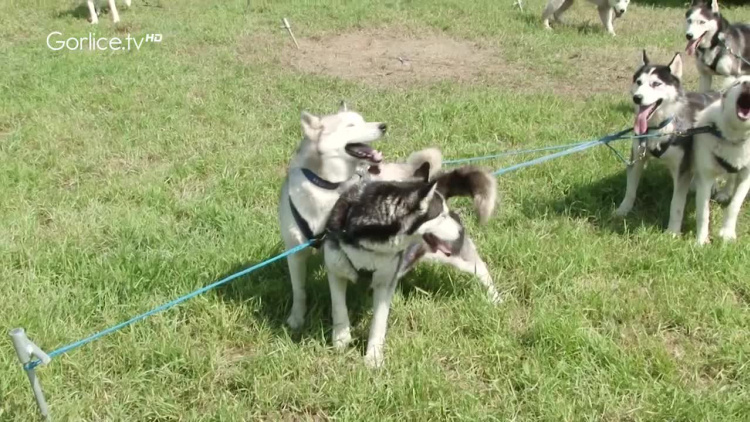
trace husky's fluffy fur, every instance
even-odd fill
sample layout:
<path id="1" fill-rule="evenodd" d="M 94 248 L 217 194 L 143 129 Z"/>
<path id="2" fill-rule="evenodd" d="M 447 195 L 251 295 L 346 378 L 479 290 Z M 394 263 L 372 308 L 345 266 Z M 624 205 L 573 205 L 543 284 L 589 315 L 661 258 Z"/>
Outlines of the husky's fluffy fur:
<path id="1" fill-rule="evenodd" d="M 601 21 L 607 31 L 612 35 L 616 35 L 614 29 L 613 24 L 615 19 L 621 17 L 627 10 L 630 0 L 587 0 L 597 6 Z M 542 16 L 544 28 L 551 29 L 549 20 L 553 18 L 560 23 L 562 15 L 573 4 L 575 0 L 549 0 Z"/>
<path id="2" fill-rule="evenodd" d="M 95 0 L 87 0 L 87 5 L 89 10 L 90 16 L 90 20 L 92 24 L 98 24 L 98 12 Z M 113 22 L 117 24 L 120 20 L 116 5 L 116 0 L 108 0 L 109 11 L 112 15 Z M 124 0 L 124 2 L 127 7 L 131 7 L 131 0 Z"/>
<path id="3" fill-rule="evenodd" d="M 420 181 L 437 179 L 441 189 L 447 197 L 458 196 L 472 197 L 481 223 L 486 223 L 495 207 L 497 199 L 496 179 L 485 172 L 477 171 L 471 167 L 462 167 L 448 173 L 442 172 L 442 154 L 438 149 L 428 148 L 411 154 L 405 163 L 386 163 L 370 166 L 366 179 L 378 181 Z M 411 249 L 407 267 L 413 265 L 421 259 L 448 264 L 462 271 L 473 274 L 485 289 L 490 302 L 497 303 L 501 302 L 501 296 L 495 287 L 487 266 L 478 253 L 475 245 L 469 236 L 465 236 L 459 252 L 449 256 L 444 254 L 431 252 L 425 248 Z"/>
<path id="4" fill-rule="evenodd" d="M 492 176 L 474 168 L 464 168 L 440 175 L 433 181 L 398 182 L 369 181 L 355 185 L 343 194 L 332 210 L 324 247 L 324 257 L 327 269 L 332 302 L 333 330 L 333 342 L 336 348 L 343 348 L 352 340 L 346 302 L 346 290 L 348 282 L 356 282 L 363 271 L 372 273 L 373 315 L 365 359 L 369 366 L 382 366 L 387 322 L 392 298 L 399 279 L 411 267 L 420 248 L 428 249 L 430 253 L 450 256 L 459 253 L 464 244 L 464 229 L 457 215 L 449 211 L 446 201 L 450 196 L 467 194 L 474 197 L 480 212 L 485 218 L 492 213 L 495 183 Z"/>
<path id="5" fill-rule="evenodd" d="M 691 162 L 692 138 L 669 135 L 677 131 L 684 131 L 693 127 L 697 113 L 719 98 L 719 93 L 704 93 L 684 92 L 681 83 L 683 65 L 680 54 L 676 54 L 667 66 L 651 64 L 645 50 L 643 50 L 641 64 L 634 75 L 631 93 L 635 109 L 634 131 L 636 135 L 643 135 L 650 131 L 664 134 L 664 136 L 633 140 L 631 154 L 632 165 L 627 168 L 627 184 L 625 196 L 615 213 L 621 217 L 630 212 L 633 207 L 639 182 L 647 161 L 651 158 L 655 158 L 666 164 L 673 178 L 673 195 L 671 203 L 668 231 L 678 234 L 681 230 L 687 191 L 692 178 Z M 662 128 L 658 128 L 662 122 L 667 122 L 670 118 L 671 122 Z"/>
<path id="6" fill-rule="evenodd" d="M 740 24 L 731 24 L 720 14 L 718 0 L 693 0 L 692 4 L 686 14 L 686 31 L 687 45 L 686 50 L 689 55 L 695 54 L 697 68 L 700 74 L 700 81 L 699 88 L 701 92 L 708 92 L 711 88 L 713 75 L 728 76 L 737 76 L 750 74 L 750 65 L 742 61 L 737 55 L 750 59 L 750 25 Z"/>
<path id="7" fill-rule="evenodd" d="M 315 237 L 324 231 L 331 210 L 341 194 L 346 188 L 346 182 L 351 182 L 357 168 L 363 163 L 373 164 L 382 161 L 382 155 L 367 144 L 378 139 L 386 132 L 386 124 L 379 122 L 366 122 L 360 114 L 348 110 L 344 103 L 338 113 L 321 117 L 303 112 L 301 118 L 303 139 L 290 163 L 287 177 L 283 185 L 280 198 L 279 213 L 281 234 L 287 249 L 303 244 L 309 240 L 295 218 L 292 204 Z M 305 286 L 307 266 L 310 250 L 306 249 L 287 258 L 293 293 L 293 303 L 290 315 L 287 320 L 290 327 L 297 328 L 303 324 L 306 311 L 306 295 Z M 341 184 L 341 188 L 329 189 L 318 186 L 304 175 L 305 168 L 327 182 L 334 184 Z"/>
<path id="8" fill-rule="evenodd" d="M 698 116 L 696 126 L 707 126 L 714 125 L 719 133 L 696 135 L 694 145 L 694 164 L 696 195 L 697 244 L 706 244 L 709 240 L 709 205 L 712 185 L 717 177 L 728 174 L 735 176 L 729 179 L 728 190 L 732 193 L 719 235 L 725 242 L 736 239 L 736 227 L 739 211 L 750 187 L 750 77 L 745 76 L 738 79 L 724 93 L 721 99 L 708 107 Z"/>

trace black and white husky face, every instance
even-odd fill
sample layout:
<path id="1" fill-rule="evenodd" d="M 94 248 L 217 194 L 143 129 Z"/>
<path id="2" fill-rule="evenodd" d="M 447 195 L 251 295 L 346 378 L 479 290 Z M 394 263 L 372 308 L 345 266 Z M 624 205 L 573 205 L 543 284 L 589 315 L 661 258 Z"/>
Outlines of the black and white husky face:
<path id="1" fill-rule="evenodd" d="M 608 0 L 610 6 L 614 11 L 616 15 L 619 19 L 622 15 L 626 13 L 630 0 Z"/>
<path id="2" fill-rule="evenodd" d="M 728 88 L 725 92 L 722 99 L 722 110 L 724 122 L 731 127 L 740 130 L 750 131 L 750 77 L 745 76 L 737 79 L 735 83 Z"/>
<path id="3" fill-rule="evenodd" d="M 445 199 L 437 190 L 437 183 L 434 182 L 419 190 L 419 205 L 412 216 L 413 220 L 406 234 L 421 236 L 425 243 L 433 253 L 439 251 L 449 256 L 454 253 L 459 246 L 463 235 L 463 228 L 456 215 L 450 212 Z"/>
<path id="4" fill-rule="evenodd" d="M 719 11 L 718 0 L 713 0 L 709 2 L 705 0 L 694 0 L 691 7 L 686 14 L 686 36 L 687 42 L 686 51 L 688 55 L 693 55 L 698 47 L 708 47 L 712 39 L 718 30 L 720 21 L 718 15 Z"/>
<path id="5" fill-rule="evenodd" d="M 386 131 L 387 125 L 380 122 L 366 122 L 360 114 L 348 110 L 344 103 L 341 108 L 337 114 L 319 117 L 306 112 L 302 112 L 301 123 L 305 138 L 312 142 L 318 154 L 324 159 L 338 158 L 356 162 L 362 161 L 374 163 L 379 163 L 382 159 L 382 154 L 367 144 L 382 137 Z"/>
<path id="6" fill-rule="evenodd" d="M 669 65 L 651 65 L 644 49 L 641 66 L 634 74 L 631 89 L 632 99 L 635 106 L 635 113 L 634 132 L 638 135 L 644 134 L 648 131 L 649 121 L 655 116 L 661 119 L 668 118 L 669 108 L 679 100 L 681 89 L 682 63 L 681 56 L 677 53 Z"/>

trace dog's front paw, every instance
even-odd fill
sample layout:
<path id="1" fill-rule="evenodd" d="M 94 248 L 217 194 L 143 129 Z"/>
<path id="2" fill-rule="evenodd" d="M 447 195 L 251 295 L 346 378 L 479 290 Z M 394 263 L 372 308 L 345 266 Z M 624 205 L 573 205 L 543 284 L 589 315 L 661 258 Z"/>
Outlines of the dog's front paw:
<path id="1" fill-rule="evenodd" d="M 617 217 L 624 217 L 628 215 L 632 209 L 632 206 L 626 206 L 622 205 L 614 211 L 614 215 Z"/>
<path id="2" fill-rule="evenodd" d="M 703 236 L 696 238 L 696 245 L 698 246 L 702 246 L 706 245 L 710 243 L 708 236 L 702 237 Z"/>
<path id="3" fill-rule="evenodd" d="M 335 349 L 340 350 L 344 349 L 351 343 L 352 339 L 349 326 L 344 329 L 334 330 L 332 338 L 333 345 Z"/>
<path id="4" fill-rule="evenodd" d="M 676 238 L 674 239 L 681 237 L 681 229 L 677 228 L 667 228 L 665 232 L 666 234 L 672 238 Z"/>
<path id="5" fill-rule="evenodd" d="M 289 327 L 294 330 L 298 330 L 299 329 L 303 326 L 304 322 L 304 314 L 300 315 L 299 313 L 293 311 L 287 319 L 286 321 Z"/>
<path id="6" fill-rule="evenodd" d="M 547 19 L 543 21 L 543 25 L 544 29 L 548 30 L 552 30 L 552 27 L 550 26 L 549 19 Z"/>
<path id="7" fill-rule="evenodd" d="M 364 358 L 365 364 L 368 368 L 375 369 L 382 368 L 384 364 L 384 357 L 382 351 L 368 350 Z"/>
<path id="8" fill-rule="evenodd" d="M 498 305 L 502 304 L 503 300 L 502 296 L 494 287 L 490 287 L 487 292 L 487 295 L 490 302 L 494 305 Z"/>
<path id="9" fill-rule="evenodd" d="M 719 237 L 725 242 L 731 242 L 735 241 L 737 237 L 736 232 L 735 230 L 724 228 L 722 228 L 719 233 Z"/>

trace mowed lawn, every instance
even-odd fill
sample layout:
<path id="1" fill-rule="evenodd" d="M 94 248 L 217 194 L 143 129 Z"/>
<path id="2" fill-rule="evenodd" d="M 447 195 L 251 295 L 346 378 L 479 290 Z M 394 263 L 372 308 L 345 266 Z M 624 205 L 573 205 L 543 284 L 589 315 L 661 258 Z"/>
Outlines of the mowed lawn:
<path id="1" fill-rule="evenodd" d="M 539 22 L 545 0 L 525 0 L 523 13 L 508 0 L 387 0 L 382 2 L 137 0 L 129 10 L 120 5 L 121 24 L 103 14 L 97 27 L 88 24 L 84 1 L 9 1 L 0 4 L 0 319 L 3 331 L 22 326 L 43 349 L 51 351 L 283 251 L 277 226 L 277 201 L 287 162 L 300 140 L 299 112 L 333 113 L 342 98 L 371 121 L 387 121 L 390 130 L 378 148 L 394 161 L 428 145 L 440 147 L 449 159 L 591 139 L 633 125 L 628 88 L 642 48 L 648 48 L 654 61 L 665 63 L 684 46 L 682 1 L 633 1 L 627 16 L 615 23 L 615 39 L 602 32 L 595 9 L 580 0 L 566 16 L 566 25 L 548 33 Z M 38 370 L 53 416 L 59 421 L 350 420 L 740 421 L 750 419 L 750 212 L 742 211 L 736 243 L 695 247 L 692 197 L 680 240 L 664 234 L 672 183 L 658 162 L 647 169 L 633 215 L 621 220 L 611 216 L 625 191 L 624 166 L 602 147 L 500 177 L 502 204 L 487 227 L 477 227 L 469 201 L 456 202 L 506 301 L 492 307 L 472 278 L 443 267 L 422 266 L 404 279 L 391 311 L 385 369 L 371 372 L 361 359 L 370 319 L 370 297 L 365 285 L 349 289 L 356 344 L 345 354 L 331 350 L 329 290 L 321 267 L 310 270 L 308 321 L 299 333 L 283 324 L 292 302 L 286 264 L 281 262 L 59 357 Z M 0 421 L 33 421 L 37 412 L 27 381 L 6 336 L 0 348 Z M 51 51 L 45 41 L 54 30 L 60 38 L 162 35 L 162 41 L 128 51 Z M 685 58 L 687 88 L 698 88 L 693 58 Z M 750 21 L 750 6 L 724 10 L 729 19 Z M 281 26 L 281 17 L 288 17 L 302 48 L 298 51 Z M 717 232 L 723 209 L 712 203 L 712 234 Z M 482 163 L 493 170 L 529 157 Z M 615 145 L 625 153 L 628 140 Z"/>

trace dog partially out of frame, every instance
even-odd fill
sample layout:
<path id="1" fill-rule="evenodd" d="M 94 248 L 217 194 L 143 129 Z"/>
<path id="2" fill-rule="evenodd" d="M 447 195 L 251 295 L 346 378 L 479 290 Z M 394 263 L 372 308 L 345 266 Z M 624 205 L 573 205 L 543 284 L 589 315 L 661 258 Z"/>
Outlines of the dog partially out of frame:
<path id="1" fill-rule="evenodd" d="M 343 348 L 351 342 L 350 326 L 346 301 L 346 290 L 349 282 L 357 282 L 362 272 L 372 273 L 373 315 L 364 362 L 371 367 L 380 367 L 384 361 L 384 348 L 388 317 L 393 296 L 399 280 L 421 256 L 415 249 L 422 248 L 448 256 L 458 253 L 464 244 L 464 229 L 457 214 L 450 211 L 446 202 L 452 195 L 481 196 L 479 215 L 488 216 L 493 212 L 495 181 L 491 175 L 478 169 L 462 168 L 439 176 L 432 181 L 398 182 L 368 181 L 354 185 L 342 195 L 332 210 L 324 243 L 324 255 L 331 293 L 333 325 L 333 343 L 336 348 Z"/>
<path id="2" fill-rule="evenodd" d="M 686 51 L 688 55 L 695 55 L 697 68 L 700 75 L 699 88 L 700 92 L 707 92 L 711 90 L 713 75 L 726 76 L 738 76 L 750 74 L 750 64 L 745 60 L 750 60 L 750 25 L 744 24 L 731 24 L 720 14 L 717 0 L 694 0 L 686 14 L 686 34 L 687 42 Z"/>
<path id="3" fill-rule="evenodd" d="M 731 86 L 726 89 L 720 100 L 707 107 L 698 117 L 696 126 L 714 126 L 715 130 L 711 133 L 695 135 L 694 148 L 694 165 L 696 192 L 697 243 L 701 245 L 709 243 L 709 205 L 712 187 L 717 176 L 728 175 L 734 176 L 728 179 L 729 190 L 732 194 L 725 212 L 724 220 L 719 235 L 724 241 L 736 240 L 736 226 L 740 208 L 750 188 L 750 77 L 744 76 L 735 80 Z"/>
<path id="4" fill-rule="evenodd" d="M 615 37 L 615 33 L 613 24 L 615 19 L 621 17 L 626 13 L 630 0 L 587 0 L 591 3 L 596 4 L 601 21 L 608 33 Z M 542 15 L 543 24 L 545 28 L 550 29 L 550 19 L 553 18 L 558 22 L 562 22 L 562 15 L 567 9 L 571 7 L 575 0 L 549 0 L 545 9 Z"/>
<path id="5" fill-rule="evenodd" d="M 627 170 L 627 183 L 625 197 L 616 211 L 617 216 L 626 216 L 633 208 L 639 183 L 648 159 L 655 158 L 666 164 L 673 179 L 673 193 L 667 230 L 678 235 L 681 230 L 687 193 L 692 179 L 692 136 L 673 136 L 674 132 L 683 132 L 694 127 L 696 114 L 721 97 L 719 93 L 705 93 L 685 92 L 681 83 L 683 64 L 680 54 L 676 54 L 668 65 L 651 64 L 645 49 L 642 54 L 641 64 L 634 74 L 631 89 L 632 100 L 635 107 L 634 133 L 641 136 L 649 133 L 665 135 L 651 138 L 633 139 L 631 153 L 631 164 Z"/>
<path id="6" fill-rule="evenodd" d="M 98 24 L 98 12 L 96 2 L 96 0 L 87 0 L 88 10 L 89 8 L 90 18 L 91 24 Z M 116 5 L 116 0 L 108 0 L 109 9 L 109 13 L 112 13 L 113 23 L 118 23 L 120 20 Z M 127 7 L 131 7 L 131 0 L 124 0 L 124 2 Z"/>
<path id="7" fill-rule="evenodd" d="M 343 102 L 338 113 L 321 117 L 302 111 L 301 120 L 303 139 L 291 160 L 287 176 L 281 191 L 279 213 L 281 234 L 287 250 L 315 239 L 324 232 L 332 208 L 355 175 L 356 169 L 364 163 L 375 164 L 382 160 L 382 154 L 368 145 L 384 136 L 387 128 L 386 123 L 365 121 L 360 114 L 347 109 Z M 306 311 L 306 282 L 307 262 L 311 252 L 308 248 L 287 257 L 293 295 L 293 305 L 286 323 L 295 330 L 303 325 Z"/>

